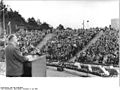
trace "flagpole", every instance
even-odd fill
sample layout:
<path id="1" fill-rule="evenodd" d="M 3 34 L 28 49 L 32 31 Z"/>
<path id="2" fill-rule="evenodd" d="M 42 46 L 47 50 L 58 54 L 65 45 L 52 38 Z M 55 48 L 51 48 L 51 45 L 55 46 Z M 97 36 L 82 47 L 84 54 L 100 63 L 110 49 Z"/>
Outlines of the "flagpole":
<path id="1" fill-rule="evenodd" d="M 5 41 L 4 44 L 5 48 L 6 46 L 6 36 L 5 23 L 5 10 L 3 0 L 1 0 L 3 7 L 3 30 L 4 34 L 3 32 L 4 37 L 3 35 Z"/>
<path id="2" fill-rule="evenodd" d="M 82 25 L 83 23 L 83 31 L 84 29 L 84 19 Z"/>
<path id="3" fill-rule="evenodd" d="M 5 28 L 5 19 L 4 8 L 3 11 L 3 25 L 4 37 L 5 39 L 5 31 L 6 33 Z"/>
<path id="4" fill-rule="evenodd" d="M 10 36 L 11 34 L 11 21 L 10 23 Z"/>

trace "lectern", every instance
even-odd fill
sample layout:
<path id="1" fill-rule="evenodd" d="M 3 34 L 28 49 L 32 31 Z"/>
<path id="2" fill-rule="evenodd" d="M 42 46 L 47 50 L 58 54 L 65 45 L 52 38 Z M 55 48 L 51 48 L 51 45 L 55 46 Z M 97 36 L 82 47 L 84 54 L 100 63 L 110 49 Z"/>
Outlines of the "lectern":
<path id="1" fill-rule="evenodd" d="M 34 77 L 46 77 L 46 55 L 39 56 L 33 55 L 35 56 L 30 55 L 26 57 L 30 58 L 29 59 L 29 62 L 31 62 L 31 76 Z"/>

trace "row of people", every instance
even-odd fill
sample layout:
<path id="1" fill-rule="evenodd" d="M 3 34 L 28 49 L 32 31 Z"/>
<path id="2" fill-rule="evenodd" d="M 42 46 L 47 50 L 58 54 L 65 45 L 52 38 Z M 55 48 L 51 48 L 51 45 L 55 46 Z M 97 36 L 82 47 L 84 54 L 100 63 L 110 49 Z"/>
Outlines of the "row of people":
<path id="1" fill-rule="evenodd" d="M 19 37 L 19 39 L 21 50 L 24 53 L 30 54 L 31 53 L 36 53 L 41 54 L 46 53 L 51 61 L 54 60 L 67 61 L 71 58 L 75 56 L 77 52 L 81 50 L 102 30 L 103 30 L 105 34 L 100 38 L 96 41 L 96 43 L 91 46 L 82 54 L 80 56 L 78 59 L 79 62 L 86 63 L 92 63 L 109 64 L 114 64 L 118 65 L 118 60 L 119 56 L 118 49 L 119 49 L 118 44 L 118 31 L 108 28 L 106 29 L 93 28 L 95 29 L 81 30 L 83 29 L 73 30 L 66 29 L 64 30 L 52 30 L 52 34 L 53 32 L 55 35 L 55 37 L 54 37 L 50 40 L 48 42 L 41 50 L 37 49 L 36 50 L 36 46 L 40 43 L 47 33 L 43 31 L 36 31 L 38 30 L 30 31 L 20 31 L 15 34 Z"/>

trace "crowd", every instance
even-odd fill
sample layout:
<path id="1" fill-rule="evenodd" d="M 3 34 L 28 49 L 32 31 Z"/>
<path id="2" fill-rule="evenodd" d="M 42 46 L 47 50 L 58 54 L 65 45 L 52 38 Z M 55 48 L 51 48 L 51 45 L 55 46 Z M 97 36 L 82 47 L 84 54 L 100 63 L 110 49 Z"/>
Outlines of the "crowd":
<path id="1" fill-rule="evenodd" d="M 0 40 L 0 62 L 3 62 L 5 58 L 4 55 L 5 54 L 4 51 L 4 41 L 2 40 Z"/>
<path id="2" fill-rule="evenodd" d="M 40 43 L 47 33 L 48 32 L 42 32 L 37 30 L 33 31 L 21 30 L 17 32 L 16 35 L 18 37 L 19 47 L 21 51 L 24 55 L 33 54 L 37 54 L 32 51 L 38 50 L 36 48 L 39 43 Z M 40 53 L 39 51 L 38 53 Z"/>
<path id="3" fill-rule="evenodd" d="M 77 30 L 71 30 L 65 29 L 67 30 L 56 30 L 54 33 L 57 35 L 52 39 L 50 40 L 46 46 L 47 46 L 47 49 L 49 54 L 49 58 L 52 60 L 67 61 L 74 56 L 75 56 L 75 54 L 87 45 L 91 39 L 93 39 L 95 36 L 99 31 L 98 29 L 84 30 L 81 29 Z"/>
<path id="4" fill-rule="evenodd" d="M 101 36 L 96 42 L 97 43 L 92 44 L 83 54 L 82 52 L 78 60 L 78 61 L 84 63 L 93 63 L 102 64 L 109 65 L 113 65 L 117 66 L 119 63 L 119 51 L 118 36 L 118 31 L 112 29 L 108 29 L 103 33 L 105 34 Z"/>
<path id="5" fill-rule="evenodd" d="M 104 35 L 103 35 L 93 44 L 84 52 L 82 52 L 78 58 L 75 61 L 82 63 L 94 63 L 99 64 L 114 65 L 118 65 L 119 61 L 119 54 L 118 35 L 118 31 L 109 28 L 107 29 L 92 28 L 87 30 L 88 29 L 82 30 L 84 29 L 73 30 L 69 29 L 61 30 L 56 29 L 52 30 L 52 34 L 53 33 L 56 35 L 51 39 L 50 39 L 46 45 L 40 50 L 36 48 L 37 46 L 49 32 L 50 34 L 51 32 L 45 30 L 41 31 L 35 30 L 31 31 L 23 30 L 16 32 L 16 34 L 19 39 L 19 46 L 24 55 L 32 54 L 36 54 L 40 55 L 44 53 L 48 54 L 47 55 L 47 60 L 51 61 L 60 61 L 64 62 L 69 61 L 69 59 L 73 57 L 80 51 L 94 38 L 95 38 L 98 33 L 102 30 L 104 31 Z"/>
<path id="6" fill-rule="evenodd" d="M 82 65 L 87 64 L 93 65 L 94 64 L 103 65 L 107 65 L 118 66 L 119 64 L 119 50 L 118 37 L 118 33 L 119 31 L 109 28 L 105 29 L 104 27 L 103 29 L 97 28 L 93 28 L 86 30 L 80 29 L 76 30 L 68 29 L 63 30 L 55 29 L 51 30 L 53 31 L 47 30 L 49 31 L 43 30 L 44 31 L 34 30 L 29 31 L 27 30 L 19 30 L 19 31 L 15 33 L 18 38 L 19 48 L 23 54 L 24 55 L 32 55 L 34 54 L 41 55 L 45 53 L 47 56 L 47 63 L 57 61 L 57 64 L 55 65 L 61 65 L 59 62 L 64 62 L 63 66 L 64 65 L 67 65 L 67 64 L 64 63 L 68 63 L 68 64 L 69 65 L 65 67 L 74 68 L 76 69 L 74 70 L 81 70 L 85 71 L 89 68 L 83 67 L 81 65 L 81 69 L 76 68 L 78 67 L 73 67 L 75 66 L 74 63 L 78 62 L 77 63 Z M 96 38 L 100 31 L 103 31 L 104 33 L 97 41 L 88 47 L 84 52 L 80 53 L 79 57 L 77 57 L 71 66 L 69 62 L 68 62 L 71 58 L 76 56 L 76 54 L 88 45 L 93 38 Z M 54 35 L 54 37 L 47 42 L 47 43 L 41 50 L 38 48 L 37 47 L 39 44 L 47 34 L 52 33 L 53 33 Z M 1 41 L 0 46 L 0 61 L 4 61 L 4 55 L 2 54 L 5 54 L 3 48 L 4 45 Z M 102 75 L 103 74 L 100 69 L 95 69 L 93 68 L 92 74 L 93 72 L 99 74 L 100 74 L 100 71 Z M 108 70 L 111 74 L 114 71 L 110 71 L 111 69 Z M 76 65 L 79 67 L 80 67 L 80 65 Z"/>

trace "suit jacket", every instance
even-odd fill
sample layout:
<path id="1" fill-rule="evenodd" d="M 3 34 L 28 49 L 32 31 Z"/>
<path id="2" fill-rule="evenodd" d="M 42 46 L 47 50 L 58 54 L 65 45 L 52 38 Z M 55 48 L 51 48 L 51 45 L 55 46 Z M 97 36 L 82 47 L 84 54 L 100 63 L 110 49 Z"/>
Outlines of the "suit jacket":
<path id="1" fill-rule="evenodd" d="M 22 56 L 20 52 L 13 44 L 9 43 L 5 50 L 6 56 L 6 77 L 7 75 L 12 76 L 18 76 L 23 75 L 24 72 L 23 67 L 24 62 L 28 61 L 27 60 L 24 56 Z"/>

